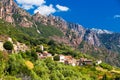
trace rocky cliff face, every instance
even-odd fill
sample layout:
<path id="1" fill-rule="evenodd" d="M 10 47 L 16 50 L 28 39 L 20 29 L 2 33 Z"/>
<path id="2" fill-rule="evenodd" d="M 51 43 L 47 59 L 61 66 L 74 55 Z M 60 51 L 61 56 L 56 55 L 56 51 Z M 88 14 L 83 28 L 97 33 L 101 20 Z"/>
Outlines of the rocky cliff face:
<path id="1" fill-rule="evenodd" d="M 84 38 L 85 41 L 89 43 L 88 44 L 92 45 L 97 46 L 99 47 L 101 44 L 96 32 L 94 32 L 90 30 L 86 30 Z"/>
<path id="2" fill-rule="evenodd" d="M 1 0 L 0 3 L 0 18 L 1 18 L 8 22 L 13 23 L 14 21 L 13 16 L 12 18 L 13 13 L 15 13 L 17 9 L 16 10 L 17 6 L 13 1 L 14 0 Z"/>
<path id="3" fill-rule="evenodd" d="M 51 15 L 50 15 L 46 17 L 47 16 L 42 16 L 41 14 L 37 13 L 33 15 L 32 18 L 34 21 L 45 25 L 50 25 L 54 26 L 58 28 L 64 33 L 65 37 L 60 39 L 60 38 L 58 39 L 64 42 L 68 43 L 74 46 L 74 47 L 78 47 L 80 43 L 84 40 L 90 44 L 97 46 L 100 46 L 100 43 L 98 37 L 97 38 L 96 33 L 94 33 L 91 31 L 90 33 L 86 33 L 89 31 L 87 30 L 80 25 L 79 24 L 71 23 L 70 23 L 59 17 L 58 17 Z M 55 39 L 53 39 L 57 41 L 59 40 Z"/>
<path id="4" fill-rule="evenodd" d="M 63 19 L 62 18 L 51 15 L 47 16 L 44 16 L 38 13 L 37 13 L 33 15 L 32 18 L 34 21 L 45 25 L 50 25 L 54 26 L 58 28 L 65 34 L 67 29 L 67 22 Z"/>
<path id="5" fill-rule="evenodd" d="M 13 23 L 11 24 L 19 23 L 20 26 L 27 27 L 31 27 L 33 23 L 29 20 L 31 18 L 29 13 L 28 13 L 24 10 L 18 7 L 16 3 L 12 0 L 1 0 L 0 3 L 0 18 L 3 19 L 8 22 Z M 19 20 L 18 18 L 19 16 Z"/>

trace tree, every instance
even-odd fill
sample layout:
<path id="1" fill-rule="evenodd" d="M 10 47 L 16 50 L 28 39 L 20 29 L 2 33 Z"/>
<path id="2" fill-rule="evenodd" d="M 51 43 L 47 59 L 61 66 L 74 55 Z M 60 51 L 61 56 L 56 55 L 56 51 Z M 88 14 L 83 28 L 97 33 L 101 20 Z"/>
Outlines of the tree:
<path id="1" fill-rule="evenodd" d="M 57 56 L 54 56 L 54 61 L 59 61 L 60 60 L 59 55 L 55 55 Z"/>
<path id="2" fill-rule="evenodd" d="M 32 50 L 31 53 L 31 58 L 32 56 L 34 60 L 37 60 L 38 58 L 38 56 L 35 50 Z"/>
<path id="3" fill-rule="evenodd" d="M 110 65 L 105 63 L 101 63 L 100 66 L 105 69 L 112 70 L 114 68 Z"/>
<path id="4" fill-rule="evenodd" d="M 52 45 L 56 46 L 56 44 L 54 40 L 50 40 L 48 43 L 48 45 Z"/>
<path id="5" fill-rule="evenodd" d="M 10 41 L 6 41 L 3 45 L 3 46 L 6 50 L 11 51 L 13 49 L 13 45 Z"/>
<path id="6" fill-rule="evenodd" d="M 108 80 L 108 78 L 106 74 L 104 74 L 102 80 Z"/>

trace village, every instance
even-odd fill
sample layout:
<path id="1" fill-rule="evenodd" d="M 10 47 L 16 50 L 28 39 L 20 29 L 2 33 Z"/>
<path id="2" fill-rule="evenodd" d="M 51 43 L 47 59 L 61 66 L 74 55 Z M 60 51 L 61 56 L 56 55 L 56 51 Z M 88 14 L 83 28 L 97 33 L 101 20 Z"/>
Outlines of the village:
<path id="1" fill-rule="evenodd" d="M 38 58 L 41 59 L 50 58 L 55 61 L 63 63 L 66 65 L 78 66 L 87 65 L 93 65 L 93 60 L 82 57 L 78 59 L 73 58 L 71 55 L 55 54 L 53 57 L 52 54 L 47 52 L 48 51 L 44 51 L 44 48 L 42 44 L 40 47 L 40 49 L 44 52 L 40 53 L 42 52 L 37 52 Z M 96 62 L 95 60 L 95 65 L 98 65 L 102 63 L 102 60 L 97 60 Z"/>
<path id="2" fill-rule="evenodd" d="M 82 57 L 78 59 L 73 58 L 71 55 L 56 54 L 54 56 L 50 53 L 49 52 L 44 50 L 44 46 L 43 45 L 39 45 L 41 46 L 39 47 L 42 52 L 37 52 L 38 58 L 41 59 L 51 58 L 52 60 L 63 63 L 66 65 L 78 66 L 87 65 L 93 65 L 94 62 L 96 66 L 97 65 L 98 65 L 102 63 L 102 60 L 92 61 L 94 60 Z M 24 44 L 17 42 L 15 45 L 12 40 L 12 39 L 8 37 L 9 38 L 6 38 L 8 42 L 9 40 L 12 44 L 13 42 L 14 50 L 11 52 L 16 53 L 17 53 L 21 51 L 24 52 L 27 50 L 29 50 L 29 48 Z M 1 51 L 5 51 L 5 49 L 3 47 L 4 40 L 3 42 L 1 39 L 0 44 L 0 49 Z"/>

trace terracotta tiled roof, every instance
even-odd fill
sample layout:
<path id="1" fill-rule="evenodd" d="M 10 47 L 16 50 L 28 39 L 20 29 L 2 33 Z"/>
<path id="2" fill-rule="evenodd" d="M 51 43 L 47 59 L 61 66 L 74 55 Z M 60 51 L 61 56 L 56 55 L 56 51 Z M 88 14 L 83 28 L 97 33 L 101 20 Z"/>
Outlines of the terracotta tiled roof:
<path id="1" fill-rule="evenodd" d="M 65 56 L 65 59 L 70 60 L 74 59 L 71 57 L 73 56 Z"/>

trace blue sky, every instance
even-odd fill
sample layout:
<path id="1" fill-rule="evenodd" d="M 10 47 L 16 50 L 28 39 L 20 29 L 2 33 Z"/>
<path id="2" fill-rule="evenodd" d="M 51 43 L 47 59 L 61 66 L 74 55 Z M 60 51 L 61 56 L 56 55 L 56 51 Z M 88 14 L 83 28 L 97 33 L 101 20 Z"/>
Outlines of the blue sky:
<path id="1" fill-rule="evenodd" d="M 20 7 L 24 8 L 32 14 L 38 11 L 42 14 L 43 14 L 47 15 L 52 14 L 56 16 L 59 16 L 63 18 L 67 21 L 81 24 L 82 25 L 87 28 L 96 28 L 105 29 L 116 32 L 120 32 L 120 0 L 23 0 L 16 0 Z M 43 11 L 46 10 L 46 12 Z M 26 3 L 27 5 L 24 4 Z M 29 3 L 27 2 L 29 1 Z"/>

